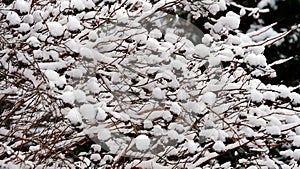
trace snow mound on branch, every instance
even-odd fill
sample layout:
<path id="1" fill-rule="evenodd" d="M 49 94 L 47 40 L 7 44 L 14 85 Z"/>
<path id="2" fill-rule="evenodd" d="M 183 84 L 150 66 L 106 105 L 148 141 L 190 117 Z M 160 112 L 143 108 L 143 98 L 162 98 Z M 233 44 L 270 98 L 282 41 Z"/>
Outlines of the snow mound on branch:
<path id="1" fill-rule="evenodd" d="M 141 151 L 145 151 L 149 149 L 150 147 L 150 140 L 148 136 L 144 135 L 140 135 L 136 137 L 135 142 L 136 148 Z"/>
<path id="2" fill-rule="evenodd" d="M 68 118 L 73 125 L 78 125 L 83 123 L 81 115 L 76 109 L 77 108 L 72 108 L 74 109 L 71 109 L 68 113 L 66 117 Z"/>
<path id="3" fill-rule="evenodd" d="M 98 130 L 97 138 L 101 141 L 107 141 L 111 136 L 111 132 L 107 129 L 103 128 Z"/>
<path id="4" fill-rule="evenodd" d="M 251 92 L 250 96 L 252 101 L 255 102 L 259 103 L 260 102 L 263 100 L 263 94 L 259 92 L 260 91 L 253 89 L 255 90 L 251 90 L 250 94 Z"/>
<path id="5" fill-rule="evenodd" d="M 85 5 L 82 0 L 71 0 L 70 6 L 75 9 L 79 11 L 83 11 L 85 9 Z"/>
<path id="6" fill-rule="evenodd" d="M 90 123 L 95 123 L 96 111 L 94 105 L 90 104 L 83 104 L 82 107 L 81 105 L 79 110 L 83 117 L 87 119 Z"/>
<path id="7" fill-rule="evenodd" d="M 13 11 L 9 11 L 11 12 L 8 12 L 6 16 L 6 20 L 8 21 L 10 26 L 19 26 L 21 22 L 20 16 L 15 12 Z"/>
<path id="8" fill-rule="evenodd" d="M 210 49 L 206 46 L 202 44 L 199 44 L 195 46 L 195 50 L 196 54 L 197 54 L 202 58 L 203 58 L 209 55 L 210 53 Z M 205 40 L 208 41 L 210 40 Z"/>
<path id="9" fill-rule="evenodd" d="M 154 88 L 152 92 L 153 96 L 155 99 L 160 99 L 158 100 L 164 99 L 165 95 L 161 89 L 157 87 L 155 88 Z"/>
<path id="10" fill-rule="evenodd" d="M 214 105 L 214 104 L 216 101 L 217 97 L 215 93 L 211 92 L 209 92 L 205 93 L 202 97 L 202 101 L 210 106 Z"/>
<path id="11" fill-rule="evenodd" d="M 227 13 L 226 16 L 227 17 L 221 17 L 219 20 L 219 22 L 223 25 L 228 27 L 232 29 L 237 29 L 239 27 L 240 23 L 240 16 L 231 11 Z"/>
<path id="12" fill-rule="evenodd" d="M 45 74 L 47 78 L 51 81 L 58 81 L 59 79 L 59 75 L 56 71 L 48 69 L 48 70 L 45 71 Z"/>
<path id="13" fill-rule="evenodd" d="M 246 58 L 246 60 L 250 65 L 254 66 L 258 66 L 265 67 L 267 64 L 265 56 L 261 54 L 258 55 L 254 54 L 249 54 Z"/>
<path id="14" fill-rule="evenodd" d="M 64 92 L 62 95 L 61 98 L 65 104 L 66 103 L 73 105 L 75 100 L 73 92 L 67 91 L 68 92 Z"/>
<path id="15" fill-rule="evenodd" d="M 17 0 L 15 4 L 15 9 L 21 14 L 25 14 L 29 12 L 30 8 L 29 4 L 25 1 L 23 0 Z"/>
<path id="16" fill-rule="evenodd" d="M 221 141 L 216 141 L 213 146 L 213 149 L 218 152 L 222 152 L 226 150 L 226 148 L 225 144 Z"/>
<path id="17" fill-rule="evenodd" d="M 65 27 L 63 26 L 58 22 L 48 22 L 47 24 L 48 30 L 51 36 L 55 37 L 59 37 L 63 35 L 65 30 Z"/>
<path id="18" fill-rule="evenodd" d="M 67 24 L 67 29 L 71 32 L 77 32 L 81 30 L 82 28 L 80 21 L 74 16 L 69 16 L 68 20 L 69 18 L 69 20 Z"/>

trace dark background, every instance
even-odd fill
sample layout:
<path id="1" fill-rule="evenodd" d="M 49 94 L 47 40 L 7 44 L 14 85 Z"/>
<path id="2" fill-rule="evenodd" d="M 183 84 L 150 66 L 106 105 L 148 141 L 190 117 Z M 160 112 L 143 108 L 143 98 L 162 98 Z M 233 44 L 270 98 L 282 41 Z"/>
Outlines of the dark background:
<path id="1" fill-rule="evenodd" d="M 264 54 L 267 57 L 268 63 L 272 63 L 272 62 L 282 58 L 294 57 L 291 60 L 281 65 L 278 65 L 273 67 L 276 71 L 278 77 L 270 81 L 270 83 L 275 84 L 283 83 L 289 86 L 298 86 L 300 83 L 300 29 L 294 31 L 283 39 L 283 41 L 280 46 L 272 45 L 267 47 Z M 289 29 L 294 25 L 300 24 L 300 0 L 276 0 L 277 9 L 272 9 L 269 5 L 270 13 L 261 14 L 260 17 L 263 21 L 263 25 L 269 25 L 275 22 L 279 23 L 273 27 L 275 31 L 279 32 L 283 32 Z M 251 24 L 259 21 L 251 17 L 247 17 L 242 20 L 240 28 L 245 32 L 249 29 Z M 256 7 L 259 1 L 255 0 L 234 0 L 238 3 L 243 5 L 247 7 Z"/>

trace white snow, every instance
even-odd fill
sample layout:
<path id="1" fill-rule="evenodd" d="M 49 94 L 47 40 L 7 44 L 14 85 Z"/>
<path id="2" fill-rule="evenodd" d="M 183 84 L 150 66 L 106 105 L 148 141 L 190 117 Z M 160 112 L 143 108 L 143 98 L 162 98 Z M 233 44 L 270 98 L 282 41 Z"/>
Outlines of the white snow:
<path id="1" fill-rule="evenodd" d="M 187 146 L 188 150 L 191 154 L 195 154 L 198 146 L 193 140 L 189 140 L 187 143 Z"/>
<path id="2" fill-rule="evenodd" d="M 42 0 L 40 5 L 30 7 L 22 4 L 30 4 L 30 0 L 16 0 L 10 5 L 4 5 L 2 13 L 4 28 L 3 40 L 11 44 L 21 42 L 22 50 L 16 50 L 16 60 L 26 64 L 36 60 L 36 65 L 29 64 L 27 69 L 22 69 L 22 65 L 14 64 L 14 60 L 9 60 L 15 50 L 6 44 L 1 44 L 3 55 L 0 60 L 2 66 L 8 74 L 1 83 L 14 82 L 9 73 L 21 73 L 35 85 L 41 85 L 37 89 L 48 94 L 65 105 L 58 107 L 68 122 L 84 130 L 72 133 L 73 129 L 67 126 L 67 132 L 73 135 L 55 146 L 59 148 L 67 143 L 71 145 L 88 133 L 95 142 L 102 142 L 102 146 L 93 144 L 90 151 L 80 153 L 82 161 L 75 164 L 86 169 L 91 162 L 100 162 L 99 166 L 106 168 L 123 155 L 136 155 L 124 168 L 140 167 L 145 168 L 171 168 L 178 164 L 178 168 L 196 168 L 200 166 L 208 168 L 230 168 L 231 162 L 219 164 L 215 160 L 228 149 L 236 149 L 242 144 L 254 151 L 268 150 L 263 136 L 268 136 L 268 139 L 283 139 L 289 148 L 300 147 L 300 127 L 296 127 L 300 120 L 297 114 L 298 107 L 281 98 L 290 98 L 293 104 L 300 104 L 300 94 L 291 92 L 295 89 L 284 86 L 267 85 L 248 72 L 248 68 L 257 75 L 269 76 L 275 71 L 267 64 L 263 45 L 256 44 L 250 33 L 260 28 L 260 23 L 252 25 L 247 35 L 238 29 L 241 17 L 256 9 L 236 7 L 241 10 L 240 16 L 230 11 L 224 17 L 222 11 L 234 2 L 223 0 L 183 1 L 182 8 L 193 11 L 191 15 L 187 12 L 188 19 L 195 19 L 201 16 L 209 18 L 204 27 L 208 28 L 202 39 L 202 44 L 198 44 L 203 34 L 192 32 L 186 37 L 175 35 L 176 28 L 165 29 L 177 16 L 165 22 L 159 18 L 168 15 L 157 13 L 165 4 L 176 11 L 178 0 L 163 0 L 152 3 L 141 0 L 118 1 L 114 0 L 63 0 L 50 3 Z M 25 92 L 21 86 L 11 90 L 6 89 L 0 90 L 0 100 L 19 98 Z M 258 156 L 256 162 L 263 168 L 276 168 L 274 162 L 285 163 L 276 159 L 271 159 L 267 156 Z M 291 164 L 300 158 L 300 150 L 283 152 L 294 159 L 287 161 Z M 190 155 L 190 157 L 171 162 L 167 155 Z M 56 122 L 59 128 L 53 128 L 53 132 L 64 131 L 65 123 L 49 121 L 49 126 Z M 43 78 L 36 77 L 35 66 L 40 66 Z M 151 149 L 162 147 L 168 152 L 153 153 Z M 238 138 L 234 144 L 225 144 L 226 138 Z M 30 149 L 44 154 L 44 149 L 33 145 Z M 102 75 L 101 79 L 94 78 L 93 68 Z M 135 160 L 136 157 L 155 158 L 148 161 Z M 233 61 L 230 66 L 221 66 L 222 61 Z M 12 118 L 13 122 L 24 117 L 16 114 Z M 28 116 L 27 122 L 36 121 L 36 116 Z M 135 131 L 137 138 L 123 134 Z M 169 166 L 160 166 L 157 156 Z M 241 125 L 231 129 L 224 123 Z M 248 137 L 261 138 L 250 143 Z M 35 103 L 33 97 L 23 104 Z M 75 168 L 71 157 L 68 166 Z M 239 159 L 240 164 L 246 163 L 248 159 Z M 281 134 L 288 135 L 288 138 L 275 137 Z M 0 132 L 9 133 L 9 130 L 0 128 Z M 49 133 L 42 128 L 38 128 L 37 133 L 41 131 Z M 137 78 L 137 84 L 132 83 L 132 78 Z M 273 65 L 282 63 L 287 60 L 280 60 Z M 132 20 L 140 21 L 144 20 L 147 22 L 136 23 Z M 43 113 L 52 109 L 51 104 Z M 133 147 L 139 153 L 128 150 Z M 33 105 L 24 105 L 25 110 Z M 194 158 L 199 151 L 199 160 Z M 28 15 L 18 14 L 30 11 Z M 209 17 L 218 13 L 215 19 Z M 39 112 L 33 112 L 39 119 Z M 111 152 L 101 152 L 102 148 Z M 251 101 L 261 103 L 252 105 Z M 254 44 L 258 46 L 245 48 Z M 113 22 L 105 22 L 109 18 Z M 20 131 L 15 135 L 23 135 Z M 106 159 L 112 162 L 106 164 Z M 36 104 L 38 110 L 41 105 Z M 222 90 L 225 85 L 227 90 Z M 26 157 L 20 152 L 21 157 Z M 20 127 L 26 128 L 26 124 Z M 127 145 L 131 139 L 131 145 Z M 12 147 L 20 143 L 16 142 Z M 13 149 L 9 153 L 14 154 Z M 63 161 L 65 157 L 61 153 Z M 179 33 L 185 32 L 180 29 Z M 196 120 L 199 115 L 200 121 Z M 258 131 L 256 127 L 261 127 Z M 173 146 L 174 141 L 177 146 Z"/>
<path id="3" fill-rule="evenodd" d="M 62 88 L 63 86 L 67 84 L 67 80 L 66 80 L 65 76 L 60 76 L 56 82 L 55 80 L 55 83 L 57 86 Z"/>
<path id="4" fill-rule="evenodd" d="M 249 50 L 253 52 L 254 54 L 258 55 L 263 53 L 265 49 L 264 46 L 252 46 L 254 47 L 250 47 Z M 263 56 L 261 57 L 266 57 L 264 56 Z"/>
<path id="5" fill-rule="evenodd" d="M 59 79 L 59 75 L 56 71 L 48 69 L 49 70 L 47 70 L 44 72 L 47 78 L 51 81 L 57 81 Z"/>
<path id="6" fill-rule="evenodd" d="M 164 37 L 164 38 L 167 42 L 176 43 L 179 38 L 179 36 L 175 34 L 168 32 L 167 32 Z"/>
<path id="7" fill-rule="evenodd" d="M 54 37 L 58 37 L 62 36 L 65 30 L 65 27 L 63 26 L 58 22 L 48 22 L 47 24 L 48 30 L 51 36 L 52 35 Z"/>
<path id="8" fill-rule="evenodd" d="M 216 3 L 219 5 L 220 10 L 224 11 L 225 10 L 227 9 L 226 2 L 225 0 L 220 0 Z"/>
<path id="9" fill-rule="evenodd" d="M 203 102 L 209 105 L 209 106 L 213 106 L 216 101 L 216 97 L 217 97 L 215 93 L 211 92 L 206 92 L 201 98 Z"/>
<path id="10" fill-rule="evenodd" d="M 146 1 L 143 1 L 142 7 L 143 11 L 146 11 L 144 12 L 151 10 L 152 6 L 152 4 Z"/>
<path id="11" fill-rule="evenodd" d="M 60 8 L 59 6 L 61 12 L 62 11 L 63 11 L 69 8 L 70 8 L 70 1 L 62 1 L 60 4 Z"/>
<path id="12" fill-rule="evenodd" d="M 181 111 L 182 113 L 182 108 L 181 107 L 178 103 L 174 102 L 171 102 L 170 111 L 175 114 L 178 115 L 180 115 Z"/>
<path id="13" fill-rule="evenodd" d="M 90 104 L 85 104 L 81 105 L 79 110 L 83 117 L 87 119 L 89 122 L 94 123 L 95 123 L 96 115 L 96 111 L 94 105 Z"/>
<path id="14" fill-rule="evenodd" d="M 246 118 L 250 121 L 248 122 L 254 126 L 259 127 L 265 127 L 266 125 L 266 121 L 264 119 L 255 117 L 256 116 L 249 116 Z"/>
<path id="15" fill-rule="evenodd" d="M 298 105 L 296 104 L 300 104 L 300 95 L 298 93 L 294 92 L 293 92 L 291 93 L 290 93 L 289 97 L 292 101 L 292 103 Z"/>
<path id="16" fill-rule="evenodd" d="M 266 131 L 268 134 L 275 135 L 280 135 L 281 133 L 281 131 L 279 127 L 277 126 L 268 126 L 267 128 L 266 126 Z"/>
<path id="17" fill-rule="evenodd" d="M 280 85 L 279 87 L 278 85 L 277 91 L 278 91 L 280 96 L 284 98 L 287 98 L 290 94 L 290 90 L 284 85 Z"/>
<path id="18" fill-rule="evenodd" d="M 7 13 L 6 19 L 9 23 L 10 26 L 16 26 L 20 25 L 21 21 L 20 17 L 16 12 L 12 11 L 11 11 Z"/>
<path id="19" fill-rule="evenodd" d="M 206 107 L 205 103 L 203 102 L 196 102 L 188 101 L 187 103 L 183 105 L 185 110 L 186 110 L 191 113 L 195 113 L 199 114 L 203 113 L 203 111 Z"/>
<path id="20" fill-rule="evenodd" d="M 263 96 L 265 100 L 274 101 L 275 101 L 276 97 L 274 93 L 275 92 L 269 91 L 267 91 L 263 93 Z"/>
<path id="21" fill-rule="evenodd" d="M 269 8 L 269 6 L 274 9 L 277 9 L 276 1 L 274 0 L 261 0 L 257 5 L 257 7 L 261 9 L 265 8 Z"/>
<path id="22" fill-rule="evenodd" d="M 161 136 L 163 133 L 163 129 L 159 126 L 154 126 L 152 130 L 153 131 L 153 135 L 156 136 Z"/>
<path id="23" fill-rule="evenodd" d="M 17 30 L 21 33 L 25 33 L 29 32 L 31 28 L 30 27 L 28 23 L 21 23 L 19 29 Z"/>
<path id="24" fill-rule="evenodd" d="M 34 20 L 34 22 L 38 23 L 42 21 L 43 20 L 42 15 L 42 11 L 40 10 L 35 10 L 32 15 Z"/>
<path id="25" fill-rule="evenodd" d="M 262 160 L 262 165 L 263 163 L 266 167 L 271 168 L 276 168 L 279 166 L 277 165 L 276 164 L 276 163 L 268 157 L 267 156 L 264 160 L 263 162 Z"/>
<path id="26" fill-rule="evenodd" d="M 246 12 L 245 8 L 241 8 L 239 13 L 241 17 L 242 16 L 245 16 Z"/>
<path id="27" fill-rule="evenodd" d="M 219 13 L 220 9 L 220 8 L 218 4 L 212 3 L 214 4 L 210 5 L 209 10 L 213 15 L 216 15 L 218 11 Z"/>
<path id="28" fill-rule="evenodd" d="M 82 103 L 86 102 L 86 95 L 83 91 L 78 89 L 79 90 L 74 90 L 73 92 L 75 100 L 76 101 L 79 103 Z"/>
<path id="29" fill-rule="evenodd" d="M 98 35 L 96 31 L 92 30 L 94 31 L 90 31 L 88 35 L 89 40 L 93 42 L 97 40 L 98 39 Z"/>
<path id="30" fill-rule="evenodd" d="M 132 169 L 134 167 L 142 169 L 172 169 L 168 166 L 162 165 L 161 164 L 157 162 L 152 159 L 150 160 L 132 160 L 134 161 L 130 163 L 125 165 L 124 169 Z"/>
<path id="31" fill-rule="evenodd" d="M 97 136 L 100 141 L 106 141 L 111 137 L 111 133 L 108 129 L 104 128 L 100 129 L 99 128 Z"/>
<path id="32" fill-rule="evenodd" d="M 171 121 L 173 117 L 171 113 L 169 111 L 165 111 L 163 112 L 162 113 L 162 118 L 168 122 L 170 122 Z"/>
<path id="33" fill-rule="evenodd" d="M 70 6 L 75 9 L 79 11 L 83 11 L 85 8 L 85 4 L 81 1 L 83 0 L 71 0 Z"/>
<path id="34" fill-rule="evenodd" d="M 262 101 L 263 99 L 263 94 L 257 90 L 256 89 L 252 89 L 254 90 L 251 90 L 250 95 L 250 97 L 253 102 L 257 102 L 258 103 Z"/>
<path id="35" fill-rule="evenodd" d="M 228 38 L 228 42 L 229 44 L 238 45 L 242 43 L 241 39 L 237 36 L 229 35 Z M 242 49 L 238 46 L 233 49 L 237 52 L 236 53 L 236 54 L 240 54 L 240 55 L 244 52 L 243 49 Z M 236 51 L 237 49 L 239 51 Z"/>
<path id="36" fill-rule="evenodd" d="M 28 38 L 26 42 L 28 43 L 28 45 L 34 48 L 36 48 L 40 47 L 41 43 L 40 42 L 36 37 L 32 36 L 33 37 Z"/>
<path id="37" fill-rule="evenodd" d="M 80 69 L 72 69 L 71 71 L 70 69 L 69 75 L 74 78 L 80 79 L 83 75 L 83 71 Z"/>
<path id="38" fill-rule="evenodd" d="M 220 55 L 223 55 L 229 58 L 230 60 L 227 61 L 231 61 L 234 56 L 234 54 L 232 50 L 230 49 L 224 49 L 218 52 Z"/>
<path id="39" fill-rule="evenodd" d="M 189 98 L 190 97 L 188 93 L 183 89 L 179 89 L 176 95 L 179 100 L 185 100 Z"/>
<path id="40" fill-rule="evenodd" d="M 95 8 L 95 2 L 94 4 L 93 0 L 82 0 L 83 3 L 85 7 L 86 8 L 90 10 L 94 8 Z"/>
<path id="41" fill-rule="evenodd" d="M 30 8 L 29 4 L 27 4 L 29 3 L 23 0 L 17 0 L 15 4 L 15 9 L 19 11 L 21 14 L 25 14 L 29 12 Z"/>
<path id="42" fill-rule="evenodd" d="M 86 47 L 82 47 L 80 50 L 80 55 L 85 58 L 88 59 L 94 59 L 94 54 L 92 50 Z"/>
<path id="43" fill-rule="evenodd" d="M 159 49 L 160 48 L 160 44 L 159 43 L 156 39 L 150 38 L 148 38 L 148 40 L 146 42 L 147 47 L 150 49 L 154 50 L 155 51 Z"/>
<path id="44" fill-rule="evenodd" d="M 197 54 L 202 58 L 203 58 L 209 55 L 210 53 L 210 48 L 209 48 L 203 44 L 199 44 L 195 46 L 195 50 L 196 54 Z"/>
<path id="45" fill-rule="evenodd" d="M 101 158 L 100 154 L 96 153 L 98 154 L 91 154 L 90 159 L 94 162 L 98 162 L 102 159 Z"/>
<path id="46" fill-rule="evenodd" d="M 292 57 L 288 57 L 290 58 L 280 59 L 275 61 L 268 65 L 271 66 L 269 67 L 276 65 L 280 65 L 284 63 L 289 61 L 290 60 L 294 58 Z"/>
<path id="47" fill-rule="evenodd" d="M 92 150 L 97 153 L 100 153 L 101 151 L 101 145 L 97 144 L 92 144 L 94 145 L 91 145 Z"/>
<path id="48" fill-rule="evenodd" d="M 116 72 L 114 73 L 112 73 L 111 78 L 111 82 L 114 83 L 120 83 L 121 81 L 121 74 Z"/>
<path id="49" fill-rule="evenodd" d="M 111 112 L 110 111 L 111 115 L 114 115 L 112 116 L 121 121 L 129 121 L 130 120 L 130 116 L 128 114 L 115 112 Z"/>
<path id="50" fill-rule="evenodd" d="M 73 16 L 69 16 L 67 25 L 67 29 L 71 32 L 77 32 L 81 30 L 82 28 L 82 27 L 79 20 L 78 21 L 77 17 Z"/>
<path id="51" fill-rule="evenodd" d="M 174 147 L 174 148 L 171 149 L 168 153 L 169 156 L 173 155 L 177 155 L 179 153 L 178 149 Z"/>
<path id="52" fill-rule="evenodd" d="M 115 17 L 118 23 L 127 23 L 129 19 L 128 15 L 124 12 L 126 11 L 121 10 L 117 10 L 115 13 Z"/>
<path id="53" fill-rule="evenodd" d="M 158 39 L 162 37 L 162 35 L 161 31 L 157 29 L 152 29 L 154 30 L 150 31 L 149 35 L 151 38 Z"/>
<path id="54" fill-rule="evenodd" d="M 213 42 L 213 40 L 212 36 L 208 34 L 204 34 L 203 38 L 202 39 L 202 43 L 205 43 L 203 44 L 208 45 L 212 42 Z"/>
<path id="55" fill-rule="evenodd" d="M 300 149 L 295 149 L 293 153 L 293 156 L 295 160 L 299 161 L 300 159 Z"/>
<path id="56" fill-rule="evenodd" d="M 267 64 L 265 56 L 261 54 L 255 55 L 257 54 L 249 54 L 246 58 L 246 60 L 250 65 L 255 66 L 260 66 L 265 67 Z"/>
<path id="57" fill-rule="evenodd" d="M 293 150 L 289 149 L 288 150 L 280 151 L 280 155 L 284 156 L 285 157 L 293 157 Z"/>
<path id="58" fill-rule="evenodd" d="M 151 120 L 145 120 L 143 123 L 143 127 L 146 129 L 150 129 L 153 128 L 153 124 Z"/>
<path id="59" fill-rule="evenodd" d="M 86 84 L 87 87 L 90 92 L 95 94 L 100 92 L 101 90 L 100 85 L 97 80 L 96 77 L 93 77 L 87 81 Z"/>
<path id="60" fill-rule="evenodd" d="M 34 23 L 33 30 L 34 31 L 38 32 L 46 29 L 47 28 L 46 25 L 41 22 L 39 22 L 35 24 Z"/>
<path id="61" fill-rule="evenodd" d="M 227 17 L 221 17 L 218 21 L 224 26 L 226 26 L 231 29 L 237 29 L 239 27 L 240 21 L 240 16 L 236 14 L 231 11 L 227 13 L 226 16 Z"/>
<path id="62" fill-rule="evenodd" d="M 213 25 L 213 30 L 216 32 L 222 32 L 220 31 L 224 28 L 224 24 L 223 26 L 221 22 L 218 22 Z"/>
<path id="63" fill-rule="evenodd" d="M 297 136 L 294 136 L 292 144 L 293 146 L 300 147 L 300 135 L 295 135 Z"/>
<path id="64" fill-rule="evenodd" d="M 140 135 L 136 137 L 135 142 L 136 148 L 140 151 L 145 151 L 149 149 L 150 147 L 150 140 L 148 136 L 144 135 Z"/>
<path id="65" fill-rule="evenodd" d="M 144 34 L 139 34 L 137 35 L 132 36 L 132 39 L 136 41 L 138 43 L 145 44 L 146 42 L 150 44 L 147 45 L 151 46 L 152 43 L 155 43 L 156 46 L 157 41 L 151 42 L 149 42 L 147 42 L 147 36 Z M 151 39 L 154 40 L 152 39 L 154 38 L 150 38 L 150 40 L 151 41 Z"/>
<path id="66" fill-rule="evenodd" d="M 220 65 L 221 61 L 220 57 L 218 56 L 212 56 L 208 58 L 208 60 L 209 66 L 214 67 Z"/>
<path id="67" fill-rule="evenodd" d="M 182 61 L 175 59 L 177 60 L 172 60 L 170 66 L 172 66 L 173 69 L 178 70 L 182 70 L 185 66 L 185 65 Z"/>
<path id="68" fill-rule="evenodd" d="M 212 148 L 216 151 L 218 152 L 222 152 L 226 150 L 226 148 L 225 144 L 221 141 L 216 141 L 213 146 Z"/>
<path id="69" fill-rule="evenodd" d="M 100 121 L 104 121 L 106 119 L 107 115 L 105 111 L 100 107 L 97 107 L 97 110 L 96 119 Z"/>
<path id="70" fill-rule="evenodd" d="M 243 129 L 242 130 L 247 137 L 251 137 L 256 136 L 256 132 L 253 132 L 255 131 L 251 128 L 249 127 L 243 127 Z"/>
<path id="71" fill-rule="evenodd" d="M 165 95 L 163 91 L 158 87 L 157 87 L 155 88 L 154 88 L 152 92 L 153 98 L 161 100 L 165 98 Z"/>
<path id="72" fill-rule="evenodd" d="M 68 91 L 66 92 L 65 92 L 62 94 L 61 98 L 65 104 L 66 103 L 73 105 L 75 100 L 73 92 L 69 91 Z"/>
<path id="73" fill-rule="evenodd" d="M 272 116 L 268 117 L 265 118 L 269 121 L 268 124 L 270 126 L 281 126 L 282 124 L 280 120 L 276 117 Z"/>
<path id="74" fill-rule="evenodd" d="M 167 133 L 168 138 L 170 138 L 172 140 L 178 140 L 176 141 L 181 142 L 183 140 L 184 140 L 185 137 L 183 135 L 179 134 L 178 133 L 177 131 L 173 130 L 168 130 Z"/>
<path id="75" fill-rule="evenodd" d="M 82 123 L 82 119 L 81 114 L 76 110 L 78 109 L 75 108 L 71 109 L 68 113 L 66 117 L 68 118 L 73 125 L 77 125 Z"/>
<path id="76" fill-rule="evenodd" d="M 35 151 L 39 151 L 41 147 L 39 146 L 41 145 L 37 145 L 35 146 L 31 146 L 30 145 L 29 150 L 33 152 Z"/>
<path id="77" fill-rule="evenodd" d="M 255 166 L 249 166 L 251 167 L 247 167 L 247 169 L 259 169 Z"/>
<path id="78" fill-rule="evenodd" d="M 23 17 L 23 23 L 33 24 L 34 20 L 33 16 L 30 14 L 29 14 Z"/>

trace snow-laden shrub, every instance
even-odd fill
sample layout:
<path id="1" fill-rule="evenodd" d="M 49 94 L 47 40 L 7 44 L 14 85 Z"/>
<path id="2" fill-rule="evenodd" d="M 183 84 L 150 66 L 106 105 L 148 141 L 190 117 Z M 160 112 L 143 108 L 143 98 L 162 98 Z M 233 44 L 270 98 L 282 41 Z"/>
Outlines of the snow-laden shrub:
<path id="1" fill-rule="evenodd" d="M 199 167 L 208 168 L 246 167 L 253 168 L 285 168 L 298 166 L 300 141 L 298 107 L 300 103 L 300 97 L 298 93 L 293 92 L 294 88 L 267 84 L 263 79 L 274 78 L 277 74 L 268 64 L 263 53 L 264 45 L 275 41 L 279 37 L 255 43 L 249 34 L 243 34 L 238 29 L 244 15 L 259 15 L 260 9 L 246 8 L 224 0 L 180 1 L 170 0 L 156 1 L 136 0 L 106 1 L 90 0 L 32 1 L 18 0 L 1 4 L 1 27 L 0 31 L 1 51 L 1 85 L 0 96 L 1 104 L 0 153 L 1 167 L 16 168 L 94 168 L 131 168 L 135 167 L 150 168 L 195 168 Z M 240 14 L 226 10 L 230 4 L 241 8 Z M 202 23 L 202 19 L 206 22 L 200 26 L 206 34 L 204 34 L 189 22 Z M 185 22 L 180 16 L 190 20 Z"/>

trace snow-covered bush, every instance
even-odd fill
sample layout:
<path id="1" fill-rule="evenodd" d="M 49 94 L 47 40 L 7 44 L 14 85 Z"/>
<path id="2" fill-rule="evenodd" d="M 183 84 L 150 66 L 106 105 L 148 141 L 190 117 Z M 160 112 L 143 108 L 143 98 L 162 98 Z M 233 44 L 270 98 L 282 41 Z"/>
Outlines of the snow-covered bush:
<path id="1" fill-rule="evenodd" d="M 0 166 L 11 168 L 130 168 L 138 167 L 145 168 L 225 168 L 229 167 L 262 168 L 286 168 L 298 166 L 300 141 L 299 116 L 300 95 L 291 87 L 266 84 L 260 79 L 275 78 L 276 72 L 268 65 L 264 53 L 264 45 L 275 42 L 279 37 L 264 41 L 253 41 L 253 36 L 239 32 L 239 26 L 244 15 L 256 17 L 261 11 L 256 8 L 248 8 L 223 0 L 180 1 L 172 0 L 153 1 L 141 0 L 84 0 L 34 1 L 16 0 L 3 3 L 0 10 L 1 23 L 0 36 L 1 62 L 0 109 L 1 114 L 0 137 Z M 231 4 L 241 9 L 239 13 L 226 10 Z M 204 24 L 196 27 L 189 22 Z"/>

